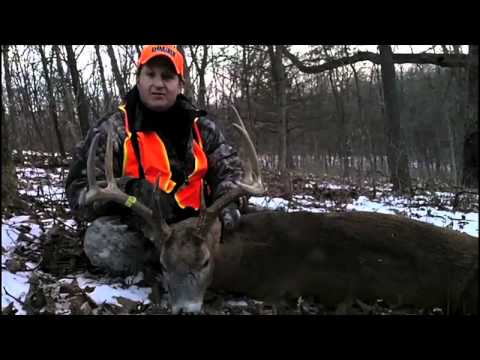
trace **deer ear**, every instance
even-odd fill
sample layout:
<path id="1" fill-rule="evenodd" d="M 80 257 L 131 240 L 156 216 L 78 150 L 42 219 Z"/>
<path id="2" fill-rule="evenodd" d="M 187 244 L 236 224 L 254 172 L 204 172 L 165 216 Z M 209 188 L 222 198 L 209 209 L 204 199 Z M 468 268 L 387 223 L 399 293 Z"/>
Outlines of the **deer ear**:
<path id="1" fill-rule="evenodd" d="M 222 235 L 222 225 L 219 219 L 217 217 L 211 228 L 211 234 L 215 244 L 218 245 L 220 242 Z"/>

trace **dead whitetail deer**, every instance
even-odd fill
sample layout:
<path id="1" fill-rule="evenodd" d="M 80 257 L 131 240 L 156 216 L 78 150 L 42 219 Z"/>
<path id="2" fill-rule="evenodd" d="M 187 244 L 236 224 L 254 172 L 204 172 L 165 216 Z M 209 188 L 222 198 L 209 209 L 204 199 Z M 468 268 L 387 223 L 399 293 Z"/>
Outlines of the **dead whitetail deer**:
<path id="1" fill-rule="evenodd" d="M 129 203 L 131 209 L 145 220 L 150 230 L 146 235 L 155 245 L 160 255 L 160 261 L 163 271 L 164 286 L 167 288 L 173 313 L 186 312 L 193 313 L 201 311 L 205 292 L 212 281 L 214 266 L 214 256 L 219 245 L 221 234 L 221 226 L 218 217 L 221 210 L 228 204 L 244 195 L 261 195 L 264 189 L 260 175 L 260 171 L 257 154 L 243 122 L 236 109 L 232 106 L 240 124 L 233 124 L 240 134 L 249 161 L 245 165 L 243 181 L 236 182 L 238 186 L 219 198 L 209 208 L 205 207 L 205 200 L 202 195 L 202 204 L 198 217 L 191 218 L 169 225 L 165 222 L 158 205 L 155 194 L 159 191 L 157 182 L 153 196 L 155 206 L 151 209 L 119 189 L 113 175 L 113 154 L 112 135 L 108 132 L 105 156 L 105 174 L 107 186 L 103 189 L 97 183 L 95 173 L 95 156 L 100 135 L 95 136 L 90 147 L 87 165 L 87 173 L 89 188 L 85 198 L 86 205 L 98 200 L 105 201 L 111 201 L 124 205 Z"/>
<path id="2" fill-rule="evenodd" d="M 191 218 L 169 226 L 153 211 L 138 203 L 132 208 L 149 220 L 155 230 L 152 239 L 160 250 L 160 261 L 164 269 L 164 280 L 169 293 L 173 314 L 180 311 L 197 312 L 201 309 L 205 292 L 208 287 L 229 292 L 242 293 L 258 299 L 275 300 L 285 297 L 314 296 L 325 306 L 332 307 L 356 299 L 372 302 L 380 298 L 391 305 L 409 305 L 426 308 L 441 307 L 448 313 L 465 313 L 476 314 L 478 310 L 478 238 L 398 216 L 360 212 L 319 214 L 303 212 L 291 213 L 268 211 L 243 215 L 236 231 L 225 235 L 224 243 L 219 244 L 220 225 L 217 216 L 219 209 L 243 193 L 259 194 L 263 191 L 258 164 L 251 141 L 247 141 L 253 171 L 246 171 L 247 179 L 238 189 L 202 211 L 198 218 Z M 95 183 L 89 182 L 93 191 L 104 193 L 115 187 L 110 166 L 111 147 L 107 146 L 106 165 L 109 190 L 95 189 Z M 109 195 L 109 199 L 124 203 L 129 196 L 114 190 L 117 195 Z M 249 137 L 243 129 L 244 139 Z"/>

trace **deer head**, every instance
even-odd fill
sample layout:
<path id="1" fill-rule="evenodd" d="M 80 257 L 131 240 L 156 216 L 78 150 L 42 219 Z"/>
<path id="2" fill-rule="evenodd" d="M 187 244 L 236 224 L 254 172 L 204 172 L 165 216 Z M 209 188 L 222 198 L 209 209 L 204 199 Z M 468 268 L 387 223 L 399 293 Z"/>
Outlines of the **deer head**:
<path id="1" fill-rule="evenodd" d="M 171 225 L 167 225 L 162 215 L 156 194 L 160 191 L 156 183 L 154 194 L 153 209 L 148 208 L 137 200 L 121 191 L 117 186 L 113 174 L 112 151 L 112 136 L 109 129 L 105 158 L 105 171 L 107 183 L 106 188 L 100 188 L 97 183 L 95 177 L 94 159 L 99 135 L 95 136 L 91 145 L 87 164 L 87 172 L 89 187 L 86 197 L 86 203 L 90 203 L 95 200 L 104 200 L 113 201 L 129 207 L 145 219 L 151 231 L 148 236 L 158 249 L 163 273 L 164 285 L 168 291 L 172 313 L 176 314 L 181 312 L 196 313 L 200 312 L 203 304 L 203 299 L 206 291 L 213 279 L 214 261 L 214 255 L 220 242 L 221 232 L 221 224 L 218 218 L 219 212 L 228 204 L 240 197 L 248 194 L 260 195 L 264 192 L 257 155 L 253 144 L 237 110 L 232 106 L 240 124 L 232 124 L 240 132 L 242 141 L 246 151 L 247 160 L 244 164 L 244 176 L 242 181 L 237 182 L 237 187 L 216 200 L 208 209 L 202 196 L 202 206 L 198 217 L 190 218 Z"/>

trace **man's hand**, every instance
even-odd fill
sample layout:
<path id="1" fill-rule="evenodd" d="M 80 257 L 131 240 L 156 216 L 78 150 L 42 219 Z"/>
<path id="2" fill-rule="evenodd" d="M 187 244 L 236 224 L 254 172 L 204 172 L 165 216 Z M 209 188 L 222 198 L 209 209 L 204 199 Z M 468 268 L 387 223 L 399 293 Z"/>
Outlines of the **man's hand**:
<path id="1" fill-rule="evenodd" d="M 240 212 L 236 203 L 232 203 L 228 205 L 220 212 L 220 219 L 223 225 L 223 227 L 226 231 L 230 231 L 234 229 L 235 229 L 239 222 L 241 216 Z"/>
<path id="2" fill-rule="evenodd" d="M 94 203 L 88 204 L 86 202 L 86 195 L 88 191 L 88 187 L 86 187 L 80 191 L 78 203 L 79 207 L 85 207 L 88 205 L 90 205 L 94 211 L 98 211 L 102 209 L 106 201 L 100 200 L 96 200 L 92 202 Z M 131 177 L 126 176 L 116 179 L 117 185 L 120 191 L 130 194 L 128 195 L 133 195 L 137 196 L 137 194 L 132 194 L 132 191 L 130 189 L 132 185 L 137 179 Z M 107 182 L 103 180 L 96 183 L 101 187 L 105 187 Z"/>

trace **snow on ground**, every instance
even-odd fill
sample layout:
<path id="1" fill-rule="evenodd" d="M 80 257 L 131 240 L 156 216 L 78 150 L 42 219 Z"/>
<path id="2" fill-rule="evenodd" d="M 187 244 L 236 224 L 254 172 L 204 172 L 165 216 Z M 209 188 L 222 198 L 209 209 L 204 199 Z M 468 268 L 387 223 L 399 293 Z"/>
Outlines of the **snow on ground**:
<path id="1" fill-rule="evenodd" d="M 407 200 L 390 196 L 385 198 L 381 201 L 373 201 L 364 196 L 360 196 L 358 199 L 347 205 L 346 211 L 358 211 L 375 212 L 387 214 L 402 214 L 410 218 L 435 225 L 441 227 L 448 227 L 454 230 L 467 233 L 472 236 L 479 237 L 479 214 L 474 212 L 468 213 L 464 213 L 452 211 L 438 210 L 433 207 L 423 206 L 409 209 Z M 278 209 L 289 212 L 299 211 L 320 212 L 326 212 L 325 205 L 329 205 L 327 201 L 322 202 L 323 207 L 319 207 L 320 203 L 314 202 L 312 196 L 293 196 L 297 205 L 293 208 L 287 200 L 281 198 L 255 197 L 250 197 L 250 204 L 271 209 Z M 448 195 L 446 192 L 442 195 Z M 298 206 L 299 204 L 304 206 Z"/>
<path id="2" fill-rule="evenodd" d="M 18 238 L 19 233 L 18 226 L 29 226 L 31 229 L 29 234 L 36 236 L 40 236 L 42 232 L 37 224 L 29 223 L 29 216 L 16 216 L 2 222 L 2 226 L 2 284 L 2 309 L 13 302 L 16 309 L 18 310 L 17 315 L 24 315 L 25 311 L 19 303 L 6 294 L 8 293 L 22 301 L 24 301 L 29 289 L 29 285 L 28 280 L 32 272 L 20 272 L 12 273 L 6 269 L 4 269 L 5 263 L 13 254 Z M 150 303 L 149 296 L 151 289 L 134 285 L 126 285 L 125 281 L 134 284 L 142 280 L 143 274 L 141 273 L 134 277 L 127 278 L 126 280 L 105 278 L 103 279 L 92 278 L 87 274 L 82 274 L 75 276 L 80 288 L 91 287 L 96 288 L 89 295 L 97 304 L 108 303 L 116 305 L 121 305 L 116 301 L 117 297 L 123 297 L 146 304 Z M 36 267 L 38 264 L 26 262 L 29 269 Z M 75 220 L 70 220 L 65 223 L 71 226 L 76 226 Z M 60 279 L 59 282 L 67 282 L 71 283 L 73 279 Z"/>
<path id="3" fill-rule="evenodd" d="M 366 211 L 390 214 L 402 214 L 417 220 L 430 223 L 442 227 L 447 227 L 478 237 L 479 227 L 478 213 L 463 213 L 437 209 L 421 205 L 422 200 L 427 201 L 427 197 L 416 196 L 417 207 L 409 209 L 407 200 L 390 196 L 379 200 L 373 201 L 364 196 L 360 197 L 346 206 L 345 211 Z M 23 307 L 6 294 L 5 289 L 12 295 L 23 301 L 29 289 L 28 278 L 34 271 L 18 272 L 14 274 L 5 269 L 5 263 L 13 254 L 18 241 L 19 227 L 28 227 L 30 234 L 36 239 L 43 233 L 39 226 L 31 222 L 29 216 L 18 216 L 2 221 L 2 308 L 13 302 L 18 314 L 25 314 Z M 97 304 L 108 303 L 120 306 L 116 299 L 122 297 L 146 304 L 150 302 L 149 297 L 151 289 L 135 285 L 142 277 L 141 273 L 136 277 L 132 277 L 128 279 L 93 278 L 87 274 L 79 274 L 75 275 L 76 280 L 82 289 L 95 287 L 89 295 Z M 298 211 L 325 212 L 335 203 L 326 201 L 318 202 L 313 197 L 306 195 L 294 196 L 294 204 L 280 198 L 260 197 L 250 197 L 250 204 L 285 211 Z M 64 199 L 64 191 L 58 174 L 62 169 L 58 168 L 57 174 L 48 173 L 41 169 L 31 168 L 19 168 L 20 181 L 25 182 L 38 177 L 50 179 L 51 183 L 32 184 L 27 193 L 37 197 L 48 196 L 50 201 Z M 322 183 L 322 187 L 333 189 L 342 189 L 346 187 Z M 43 224 L 46 230 L 53 225 L 53 219 L 44 219 Z M 438 198 L 453 196 L 447 193 L 434 193 Z M 59 282 L 73 282 L 73 276 L 59 280 Z M 76 223 L 71 219 L 66 221 L 67 225 L 75 227 Z M 61 314 L 69 314 L 68 309 L 57 312 Z M 34 268 L 37 264 L 27 263 L 28 268 Z"/>
<path id="4" fill-rule="evenodd" d="M 438 210 L 432 207 L 424 206 L 416 208 L 409 208 L 404 200 L 391 197 L 388 198 L 388 204 L 370 201 L 366 196 L 360 196 L 354 203 L 347 205 L 347 211 L 360 211 L 375 212 L 387 214 L 397 214 L 401 213 L 413 219 L 435 225 L 441 227 L 447 227 L 457 231 L 464 232 L 472 236 L 478 237 L 479 233 L 479 213 L 463 213 L 454 211 Z"/>
<path id="5" fill-rule="evenodd" d="M 7 306 L 13 301 L 15 308 L 18 310 L 17 315 L 26 315 L 25 311 L 20 304 L 19 304 L 9 296 L 7 296 L 5 289 L 13 296 L 23 301 L 24 301 L 29 289 L 29 285 L 28 280 L 31 274 L 28 272 L 18 272 L 13 274 L 6 270 L 2 270 L 2 309 Z M 2 265 L 3 263 L 3 257 L 2 259 Z"/>
<path id="6" fill-rule="evenodd" d="M 98 280 L 84 277 L 86 276 L 81 276 L 77 278 L 80 288 L 84 289 L 86 286 L 95 287 L 95 290 L 88 295 L 98 304 L 100 304 L 105 302 L 117 305 L 122 305 L 117 302 L 116 298 L 123 297 L 146 304 L 150 303 L 148 297 L 151 292 L 150 288 L 135 286 L 137 285 L 131 285 L 125 288 L 124 284 L 117 282 L 112 284 L 99 282 Z"/>

